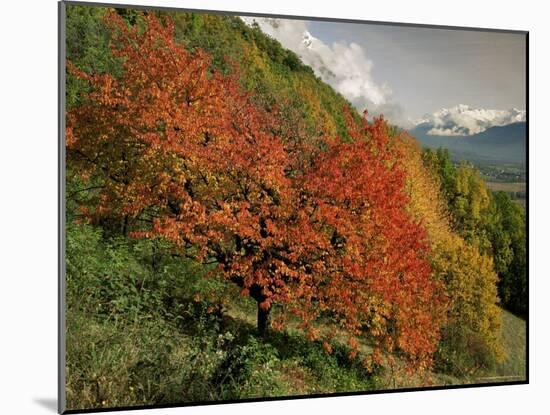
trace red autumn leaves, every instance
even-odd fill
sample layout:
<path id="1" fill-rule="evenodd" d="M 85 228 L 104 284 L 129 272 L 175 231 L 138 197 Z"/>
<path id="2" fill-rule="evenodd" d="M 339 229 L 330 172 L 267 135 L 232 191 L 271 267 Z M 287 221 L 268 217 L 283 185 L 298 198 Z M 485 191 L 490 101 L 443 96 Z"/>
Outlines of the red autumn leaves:
<path id="1" fill-rule="evenodd" d="M 189 52 L 174 40 L 174 29 L 169 20 L 161 22 L 151 14 L 143 17 L 145 28 L 130 27 L 115 13 L 109 13 L 106 19 L 113 32 L 113 54 L 123 60 L 123 76 L 84 74 L 69 64 L 70 72 L 89 83 L 90 91 L 83 104 L 67 114 L 67 147 L 70 164 L 97 188 L 85 211 L 89 219 L 123 220 L 134 237 L 163 238 L 173 242 L 180 252 L 199 261 L 217 261 L 217 274 L 241 287 L 242 293 L 254 298 L 262 310 L 269 311 L 274 303 L 287 304 L 287 310 L 300 318 L 311 339 L 331 336 L 314 323 L 321 318 L 326 326 L 344 329 L 354 350 L 360 349 L 354 337 L 363 335 L 375 342 L 376 350 L 399 351 L 412 362 L 427 365 L 437 345 L 445 301 L 440 283 L 432 280 L 426 231 L 405 211 L 409 200 L 403 191 L 405 176 L 396 151 L 392 151 L 385 122 L 381 119 L 358 124 L 348 116 L 350 143 L 334 137 L 316 137 L 300 143 L 290 137 L 276 137 L 277 113 L 257 108 L 240 88 L 237 67 L 231 77 L 214 70 L 205 52 Z"/>

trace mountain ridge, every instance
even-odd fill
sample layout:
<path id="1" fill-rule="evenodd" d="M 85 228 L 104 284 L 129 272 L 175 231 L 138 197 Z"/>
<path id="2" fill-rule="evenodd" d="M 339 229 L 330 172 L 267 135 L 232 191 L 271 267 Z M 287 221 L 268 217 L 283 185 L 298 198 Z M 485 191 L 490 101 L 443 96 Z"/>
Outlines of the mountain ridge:
<path id="1" fill-rule="evenodd" d="M 434 135 L 429 133 L 433 126 L 428 123 L 420 123 L 408 132 L 413 136 L 424 146 L 432 148 L 437 148 L 442 147 L 450 150 L 454 158 L 462 158 L 471 161 L 490 161 L 520 163 L 525 163 L 526 145 L 526 122 L 517 122 L 501 126 L 493 126 L 488 128 L 481 132 L 472 135 L 454 136 Z"/>

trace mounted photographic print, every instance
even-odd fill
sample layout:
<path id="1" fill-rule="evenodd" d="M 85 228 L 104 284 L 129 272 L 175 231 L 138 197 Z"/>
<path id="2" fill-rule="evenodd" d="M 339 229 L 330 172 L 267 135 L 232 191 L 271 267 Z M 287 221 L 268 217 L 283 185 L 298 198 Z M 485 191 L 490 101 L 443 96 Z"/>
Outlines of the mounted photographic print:
<path id="1" fill-rule="evenodd" d="M 528 280 L 527 275 L 527 32 L 249 14 L 62 1 L 60 5 L 60 335 L 59 412 L 145 408 L 477 386 L 527 383 Z"/>

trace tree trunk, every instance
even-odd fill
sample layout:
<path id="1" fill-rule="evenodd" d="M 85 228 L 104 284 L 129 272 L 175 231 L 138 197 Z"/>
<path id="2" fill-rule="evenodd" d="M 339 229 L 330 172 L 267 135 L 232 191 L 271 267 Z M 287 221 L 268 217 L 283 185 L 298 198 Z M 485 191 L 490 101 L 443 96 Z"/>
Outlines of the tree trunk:
<path id="1" fill-rule="evenodd" d="M 260 306 L 260 302 L 258 302 L 257 305 L 257 328 L 260 335 L 263 336 L 266 334 L 270 326 L 270 315 L 271 307 L 265 309 Z"/>
<path id="2" fill-rule="evenodd" d="M 125 236 L 127 236 L 127 231 L 129 219 L 127 214 L 126 216 L 125 214 L 122 226 L 122 234 Z"/>

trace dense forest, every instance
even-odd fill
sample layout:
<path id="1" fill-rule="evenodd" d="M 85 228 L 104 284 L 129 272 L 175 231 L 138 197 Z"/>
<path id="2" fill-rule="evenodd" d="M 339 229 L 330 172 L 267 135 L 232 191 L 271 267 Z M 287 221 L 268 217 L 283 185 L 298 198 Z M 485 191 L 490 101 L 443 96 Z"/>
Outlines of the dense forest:
<path id="1" fill-rule="evenodd" d="M 504 192 L 488 190 L 480 172 L 469 163 L 454 164 L 447 150 L 422 149 L 415 138 L 379 117 L 366 118 L 301 62 L 298 56 L 238 17 L 194 13 L 152 12 L 67 5 L 66 231 L 67 338 L 66 389 L 69 409 L 191 402 L 485 382 L 489 379 L 520 380 L 525 378 L 525 324 L 527 297 L 525 209 Z"/>

